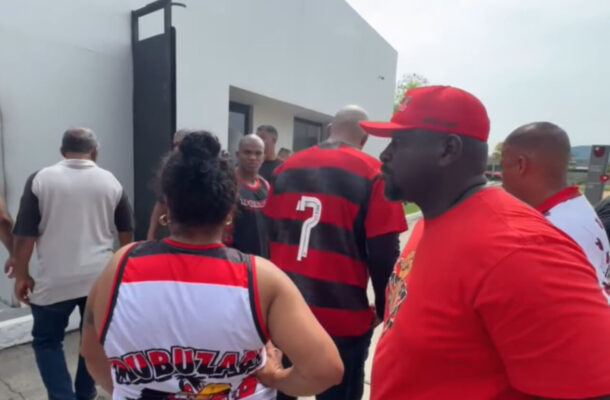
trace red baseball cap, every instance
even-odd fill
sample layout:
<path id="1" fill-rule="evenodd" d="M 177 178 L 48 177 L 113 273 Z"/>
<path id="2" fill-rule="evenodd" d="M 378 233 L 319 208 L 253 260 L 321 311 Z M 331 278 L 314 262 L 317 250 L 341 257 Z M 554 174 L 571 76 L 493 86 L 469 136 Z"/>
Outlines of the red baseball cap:
<path id="1" fill-rule="evenodd" d="M 426 86 L 408 90 L 390 122 L 361 121 L 360 124 L 365 131 L 374 136 L 385 137 L 390 137 L 393 131 L 420 129 L 450 133 L 469 137 L 486 142 L 489 135 L 490 123 L 485 107 L 475 96 L 463 90 L 447 86 Z"/>

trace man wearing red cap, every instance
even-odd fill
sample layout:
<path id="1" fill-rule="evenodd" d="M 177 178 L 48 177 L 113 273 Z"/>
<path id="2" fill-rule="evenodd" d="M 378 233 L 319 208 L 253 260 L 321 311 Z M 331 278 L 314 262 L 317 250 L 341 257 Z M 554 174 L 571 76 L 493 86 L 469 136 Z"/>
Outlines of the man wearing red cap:
<path id="1" fill-rule="evenodd" d="M 594 272 L 576 244 L 552 226 L 540 213 L 498 188 L 485 188 L 485 172 L 489 120 L 484 106 L 471 94 L 456 88 L 435 86 L 409 90 L 390 123 L 360 122 L 364 129 L 373 135 L 391 137 L 392 141 L 380 156 L 389 199 L 415 202 L 423 211 L 425 226 L 412 256 L 411 266 L 402 275 L 405 281 L 391 324 L 387 324 L 377 347 L 373 364 L 371 398 L 375 400 L 398 399 L 470 399 L 596 398 L 610 394 L 610 309 L 596 283 Z"/>

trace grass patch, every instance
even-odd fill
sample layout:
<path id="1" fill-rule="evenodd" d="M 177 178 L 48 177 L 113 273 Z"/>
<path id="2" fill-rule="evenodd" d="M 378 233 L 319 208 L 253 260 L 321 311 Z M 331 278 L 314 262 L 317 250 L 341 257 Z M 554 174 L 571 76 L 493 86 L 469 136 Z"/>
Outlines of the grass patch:
<path id="1" fill-rule="evenodd" d="M 406 215 L 416 213 L 420 211 L 419 207 L 416 204 L 412 203 L 405 203 L 407 204 L 403 204 L 403 208 Z"/>

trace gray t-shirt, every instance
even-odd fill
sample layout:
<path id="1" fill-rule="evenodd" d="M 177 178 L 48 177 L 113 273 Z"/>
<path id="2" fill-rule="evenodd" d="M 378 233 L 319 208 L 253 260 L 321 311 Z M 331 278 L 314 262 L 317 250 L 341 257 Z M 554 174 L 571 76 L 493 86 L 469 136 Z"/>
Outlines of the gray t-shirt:
<path id="1" fill-rule="evenodd" d="M 87 296 L 94 282 L 113 254 L 114 231 L 128 232 L 133 230 L 133 221 L 131 208 L 121 185 L 112 173 L 101 168 L 92 160 L 66 159 L 52 166 L 44 168 L 30 176 L 25 186 L 14 230 L 14 235 L 36 237 L 37 268 L 31 268 L 31 274 L 35 281 L 31 302 L 38 305 L 47 305 L 71 299 Z"/>

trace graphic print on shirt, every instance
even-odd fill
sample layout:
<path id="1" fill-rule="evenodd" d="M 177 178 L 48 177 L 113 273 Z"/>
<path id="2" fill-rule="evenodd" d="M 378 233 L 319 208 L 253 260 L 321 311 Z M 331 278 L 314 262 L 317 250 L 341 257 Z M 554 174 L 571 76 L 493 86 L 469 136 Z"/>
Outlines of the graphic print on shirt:
<path id="1" fill-rule="evenodd" d="M 424 220 L 420 219 L 415 225 L 408 241 L 402 251 L 395 265 L 386 287 L 386 307 L 384 313 L 384 320 L 382 336 L 394 325 L 395 318 L 399 311 L 401 306 L 407 297 L 409 276 L 411 272 L 416 253 L 417 248 L 422 237 L 424 228 Z"/>
<path id="2" fill-rule="evenodd" d="M 164 382 L 171 379 L 176 380 L 181 391 L 177 393 L 169 393 L 148 389 L 143 390 L 140 398 L 172 399 L 196 399 L 231 400 L 244 398 L 251 395 L 255 392 L 258 382 L 255 377 L 247 376 L 238 387 L 232 387 L 231 383 L 223 382 L 224 378 L 253 373 L 263 364 L 262 350 L 244 351 L 241 355 L 236 352 L 225 352 L 221 354 L 216 351 L 175 346 L 169 351 L 161 349 L 154 349 L 126 354 L 122 356 L 109 359 L 111 370 L 118 384 L 127 385 L 147 384 L 153 382 Z"/>
<path id="3" fill-rule="evenodd" d="M 384 319 L 384 324 L 383 333 L 392 327 L 395 317 L 401 305 L 407 297 L 407 277 L 410 273 L 415 255 L 415 250 L 411 250 L 406 257 L 400 257 L 397 262 L 397 268 L 392 273 L 389 279 L 387 291 L 387 308 L 386 315 Z"/>

